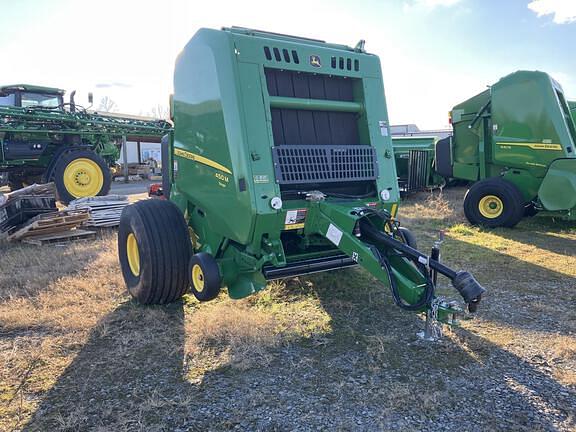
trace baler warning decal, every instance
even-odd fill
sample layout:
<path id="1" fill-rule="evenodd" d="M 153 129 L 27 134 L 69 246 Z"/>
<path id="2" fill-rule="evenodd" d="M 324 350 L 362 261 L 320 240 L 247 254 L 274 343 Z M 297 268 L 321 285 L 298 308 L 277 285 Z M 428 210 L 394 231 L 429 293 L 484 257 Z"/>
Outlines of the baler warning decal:
<path id="1" fill-rule="evenodd" d="M 286 213 L 284 228 L 284 230 L 291 230 L 304 228 L 307 211 L 306 209 L 298 209 L 296 210 L 288 210 Z"/>
<path id="2" fill-rule="evenodd" d="M 184 150 L 177 148 L 174 149 L 174 155 L 182 157 L 206 165 L 224 172 L 228 174 L 233 174 L 230 170 L 224 166 L 216 162 L 204 157 Z"/>
<path id="3" fill-rule="evenodd" d="M 530 143 L 508 142 L 497 142 L 498 145 L 504 148 L 516 146 L 521 147 L 526 147 L 537 150 L 546 150 L 561 151 L 562 149 L 561 144 L 541 143 Z"/>
<path id="4" fill-rule="evenodd" d="M 339 246 L 340 242 L 342 238 L 343 232 L 337 228 L 337 227 L 332 224 L 330 224 L 327 231 L 326 236 L 329 240 L 337 246 Z"/>

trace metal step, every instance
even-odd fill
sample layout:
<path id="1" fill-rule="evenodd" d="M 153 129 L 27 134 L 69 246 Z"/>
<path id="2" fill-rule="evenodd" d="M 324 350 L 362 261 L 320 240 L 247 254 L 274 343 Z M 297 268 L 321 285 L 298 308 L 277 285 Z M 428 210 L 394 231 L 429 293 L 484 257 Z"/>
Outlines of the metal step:
<path id="1" fill-rule="evenodd" d="M 265 266 L 263 269 L 263 273 L 267 281 L 268 280 L 273 280 L 309 274 L 343 268 L 357 265 L 356 262 L 346 255 L 341 254 L 332 256 L 312 259 L 289 263 L 283 267 Z"/>

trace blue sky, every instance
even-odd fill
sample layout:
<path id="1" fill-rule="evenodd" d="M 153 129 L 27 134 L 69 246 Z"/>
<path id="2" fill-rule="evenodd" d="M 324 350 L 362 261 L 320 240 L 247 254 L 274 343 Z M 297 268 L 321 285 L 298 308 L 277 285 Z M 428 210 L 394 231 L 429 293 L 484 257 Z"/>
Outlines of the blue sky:
<path id="1" fill-rule="evenodd" d="M 276 2 L 269 0 L 245 0 L 241 2 L 214 0 L 207 2 L 176 0 L 152 1 L 19 0 L 4 2 L 0 19 L 0 48 L 3 58 L 0 83 L 36 83 L 78 90 L 80 101 L 90 91 L 94 91 L 96 101 L 107 95 L 117 102 L 119 111 L 143 115 L 159 104 L 166 105 L 171 88 L 174 59 L 183 46 L 198 28 L 237 25 L 324 39 L 328 41 L 353 45 L 360 39 L 366 39 L 366 49 L 381 57 L 391 123 L 416 123 L 424 128 L 445 127 L 447 122 L 447 113 L 453 105 L 482 90 L 502 76 L 519 69 L 542 70 L 551 74 L 562 84 L 567 95 L 576 99 L 576 0 L 406 0 L 384 1 L 299 0 Z"/>

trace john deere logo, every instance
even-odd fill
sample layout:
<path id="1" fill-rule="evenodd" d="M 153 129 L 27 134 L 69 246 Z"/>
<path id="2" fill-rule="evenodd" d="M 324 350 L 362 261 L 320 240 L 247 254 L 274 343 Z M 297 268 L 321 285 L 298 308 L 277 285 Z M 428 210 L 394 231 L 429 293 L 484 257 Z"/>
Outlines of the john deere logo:
<path id="1" fill-rule="evenodd" d="M 320 68 L 322 66 L 321 63 L 320 57 L 317 55 L 311 55 L 309 59 L 310 64 L 311 66 Z"/>

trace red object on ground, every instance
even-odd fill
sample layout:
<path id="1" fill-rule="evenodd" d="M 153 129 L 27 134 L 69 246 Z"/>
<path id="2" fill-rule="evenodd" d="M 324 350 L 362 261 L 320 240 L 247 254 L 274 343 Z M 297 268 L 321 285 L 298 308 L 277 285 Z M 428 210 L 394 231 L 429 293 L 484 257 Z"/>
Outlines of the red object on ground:
<path id="1" fill-rule="evenodd" d="M 158 183 L 154 183 L 156 184 L 151 184 L 149 187 L 148 195 L 149 197 L 160 198 L 165 199 L 162 188 L 162 185 Z"/>

